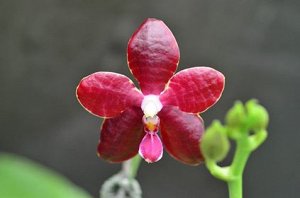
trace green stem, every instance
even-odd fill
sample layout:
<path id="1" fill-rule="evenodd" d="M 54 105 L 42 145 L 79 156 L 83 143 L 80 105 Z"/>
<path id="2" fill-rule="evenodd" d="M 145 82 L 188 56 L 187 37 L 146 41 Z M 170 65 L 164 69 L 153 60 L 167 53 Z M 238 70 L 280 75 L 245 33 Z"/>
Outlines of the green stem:
<path id="1" fill-rule="evenodd" d="M 135 178 L 137 174 L 141 161 L 142 158 L 137 154 L 134 158 L 131 159 L 131 167 L 130 176 L 133 178 Z"/>
<path id="2" fill-rule="evenodd" d="M 266 140 L 267 136 L 268 135 L 266 130 L 261 130 L 257 131 L 253 136 L 252 134 L 249 138 L 249 144 L 251 144 L 251 148 L 253 152 L 256 149 Z"/>
<path id="3" fill-rule="evenodd" d="M 138 171 L 141 160 L 141 157 L 138 155 L 137 155 L 131 159 L 124 162 L 123 161 L 122 167 L 122 171 L 127 177 L 131 178 L 135 178 L 137 174 L 137 170 Z"/>
<path id="4" fill-rule="evenodd" d="M 229 170 L 230 170 L 229 167 L 220 167 L 215 161 L 207 159 L 206 161 L 206 165 L 210 172 L 213 176 L 219 179 L 227 182 L 231 180 L 229 173 L 230 173 Z"/>
<path id="5" fill-rule="evenodd" d="M 243 196 L 243 188 L 242 184 L 243 174 L 247 161 L 252 151 L 256 149 L 266 138 L 267 134 L 265 130 L 263 130 L 259 132 L 252 136 L 248 136 L 246 133 L 240 137 L 237 141 L 237 146 L 233 161 L 230 167 L 230 171 L 229 175 L 231 175 L 234 179 L 230 181 L 228 181 L 228 185 L 230 198 L 242 198 Z"/>
<path id="6" fill-rule="evenodd" d="M 249 144 L 248 137 L 246 134 L 239 139 L 237 141 L 236 149 L 233 161 L 230 168 L 231 170 L 231 174 L 235 177 L 237 177 L 242 176 L 244 169 L 248 159 L 251 152 L 251 148 Z"/>
<path id="7" fill-rule="evenodd" d="M 237 140 L 237 144 L 235 153 L 233 161 L 230 167 L 230 174 L 233 178 L 233 180 L 229 181 L 228 184 L 230 198 L 242 198 L 243 196 L 243 190 L 242 182 L 244 169 L 251 152 L 251 147 L 248 140 L 248 135 L 244 134 Z"/>
<path id="8" fill-rule="evenodd" d="M 252 150 L 252 143 L 249 139 L 247 134 L 243 134 L 245 135 L 241 135 L 237 140 L 236 138 L 237 145 L 232 164 L 228 167 L 220 167 L 215 161 L 208 159 L 206 161 L 206 165 L 210 172 L 213 176 L 228 183 L 229 194 L 230 198 L 242 198 L 243 196 L 242 183 L 243 173 L 248 159 Z"/>
<path id="9" fill-rule="evenodd" d="M 241 198 L 243 197 L 242 188 L 242 177 L 240 177 L 242 176 L 238 177 L 233 180 L 228 182 L 229 196 L 231 198 Z"/>

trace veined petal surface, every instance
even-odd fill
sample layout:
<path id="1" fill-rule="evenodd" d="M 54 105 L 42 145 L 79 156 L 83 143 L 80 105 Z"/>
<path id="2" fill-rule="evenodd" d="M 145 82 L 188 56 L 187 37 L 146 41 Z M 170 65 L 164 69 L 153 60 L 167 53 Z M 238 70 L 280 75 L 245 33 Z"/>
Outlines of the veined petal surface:
<path id="1" fill-rule="evenodd" d="M 146 162 L 151 163 L 156 162 L 162 158 L 163 152 L 163 146 L 161 141 L 157 133 L 155 132 L 149 132 L 148 134 L 147 132 L 140 144 L 139 149 L 139 154 L 140 154 L 142 158 L 144 158 Z"/>
<path id="2" fill-rule="evenodd" d="M 178 109 L 177 107 L 168 106 L 164 107 L 158 115 L 161 121 L 161 125 L 160 125 L 162 141 L 166 149 L 171 156 L 180 161 L 186 164 L 193 165 L 198 165 L 203 161 L 203 157 L 200 151 L 199 145 L 202 135 L 204 131 L 204 126 L 202 118 L 197 115 L 184 112 Z"/>
<path id="3" fill-rule="evenodd" d="M 131 80 L 127 77 L 123 75 L 111 72 L 96 72 L 82 79 L 79 84 L 76 91 L 77 97 L 81 105 L 88 111 L 93 114 L 97 116 L 104 117 L 112 117 L 118 115 L 128 107 L 133 106 L 140 106 L 142 101 L 143 97 L 142 93 L 137 89 Z"/>
<path id="4" fill-rule="evenodd" d="M 99 143 L 98 148 L 98 153 L 100 157 L 108 161 L 113 162 L 121 162 L 131 158 L 137 154 L 139 149 L 139 145 L 145 134 L 143 128 L 142 119 L 143 113 L 141 109 L 137 107 L 133 107 L 127 109 L 118 116 L 114 118 L 109 118 L 104 120 L 101 131 Z"/>
<path id="5" fill-rule="evenodd" d="M 152 18 L 148 19 L 138 28 L 129 41 L 127 50 L 127 54 L 128 64 L 131 71 L 139 83 L 141 89 L 144 95 L 153 94 L 160 94 L 164 90 L 165 86 L 168 81 L 172 76 L 176 70 L 179 60 L 179 49 L 175 38 L 169 28 L 165 25 L 163 21 Z"/>
<path id="6" fill-rule="evenodd" d="M 212 68 L 208 67 L 194 67 L 192 68 L 186 69 L 179 72 L 172 77 L 166 89 L 160 96 L 160 100 L 164 106 L 169 105 L 177 106 L 183 111 L 191 113 L 198 113 L 204 111 L 216 103 L 220 98 L 224 88 L 225 82 L 225 78 L 223 74 L 216 70 Z"/>

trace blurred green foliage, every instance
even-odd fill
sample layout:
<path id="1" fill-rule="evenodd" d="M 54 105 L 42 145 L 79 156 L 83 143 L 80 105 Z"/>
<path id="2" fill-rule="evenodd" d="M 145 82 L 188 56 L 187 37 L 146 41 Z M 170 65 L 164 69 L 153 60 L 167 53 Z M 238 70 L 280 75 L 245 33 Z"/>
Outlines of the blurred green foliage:
<path id="1" fill-rule="evenodd" d="M 90 198 L 92 197 L 78 187 L 73 184 L 67 179 L 60 175 L 36 163 L 22 157 L 10 154 L 4 153 L 0 153 L 0 197 L 3 198 Z"/>

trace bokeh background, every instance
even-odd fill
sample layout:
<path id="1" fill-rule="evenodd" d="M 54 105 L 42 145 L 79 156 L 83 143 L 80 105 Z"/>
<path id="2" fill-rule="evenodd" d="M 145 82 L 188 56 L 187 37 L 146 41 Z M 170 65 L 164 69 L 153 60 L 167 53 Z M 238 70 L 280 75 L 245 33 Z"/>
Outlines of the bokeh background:
<path id="1" fill-rule="evenodd" d="M 39 0 L 15 1 L 0 0 L 0 150 L 20 154 L 58 171 L 97 197 L 100 186 L 107 178 L 119 170 L 120 165 L 112 165 L 97 158 L 96 151 L 101 120 L 87 113 L 78 103 L 75 96 L 75 88 L 82 77 L 97 71 L 112 71 L 131 76 L 126 63 L 126 48 L 128 40 L 136 28 L 148 17 L 163 19 L 173 32 L 179 44 L 181 52 L 181 61 L 178 70 L 199 65 L 207 65 L 222 71 L 226 77 L 226 87 L 223 96 L 217 105 L 202 115 L 208 125 L 214 119 L 222 119 L 235 100 L 245 101 L 251 98 L 257 98 L 269 111 L 271 119 L 268 139 L 250 158 L 245 174 L 245 197 L 282 198 L 299 197 L 300 137 L 299 125 L 300 95 L 299 89 L 300 81 L 300 0 L 187 0 L 183 1 L 161 0 L 141 1 L 135 0 Z M 143 163 L 138 176 L 145 198 L 156 197 L 196 198 L 200 197 L 221 198 L 227 197 L 226 184 L 211 177 L 204 166 L 192 167 L 181 164 L 165 154 L 161 161 L 150 165 Z"/>

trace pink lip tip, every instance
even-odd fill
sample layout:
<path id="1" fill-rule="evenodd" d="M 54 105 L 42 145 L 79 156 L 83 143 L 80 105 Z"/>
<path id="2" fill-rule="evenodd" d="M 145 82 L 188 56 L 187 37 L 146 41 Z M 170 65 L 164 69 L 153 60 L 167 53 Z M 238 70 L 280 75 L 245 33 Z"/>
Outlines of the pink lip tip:
<path id="1" fill-rule="evenodd" d="M 147 133 L 144 137 L 140 144 L 139 149 L 139 154 L 140 154 L 142 158 L 144 158 L 146 162 L 151 163 L 153 163 L 158 161 L 162 158 L 163 152 L 163 146 L 161 141 L 157 133 Z"/>

